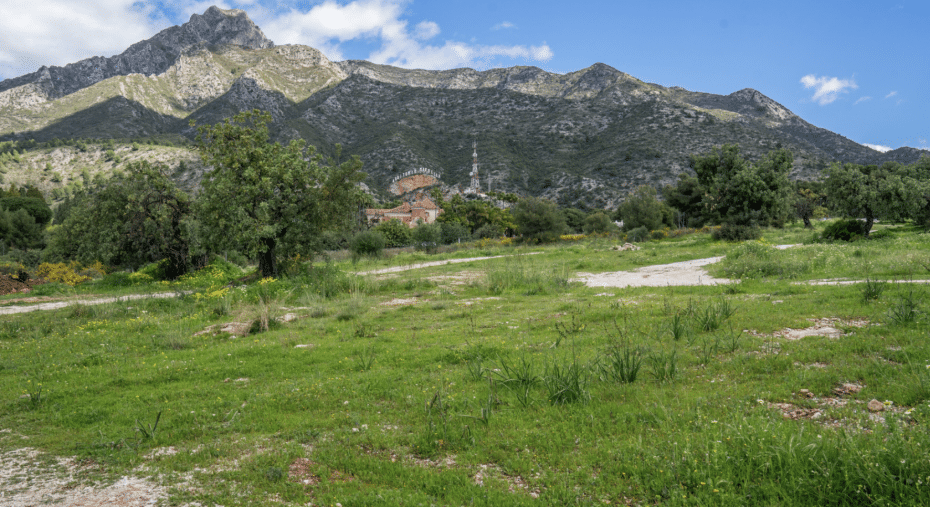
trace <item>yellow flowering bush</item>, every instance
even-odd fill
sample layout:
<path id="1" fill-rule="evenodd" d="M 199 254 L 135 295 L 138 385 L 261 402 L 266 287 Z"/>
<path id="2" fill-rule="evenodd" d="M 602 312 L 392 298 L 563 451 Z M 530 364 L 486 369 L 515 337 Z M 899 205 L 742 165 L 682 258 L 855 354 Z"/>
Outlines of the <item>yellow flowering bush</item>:
<path id="1" fill-rule="evenodd" d="M 50 282 L 57 282 L 66 284 L 70 286 L 74 286 L 86 281 L 91 280 L 91 277 L 78 273 L 81 268 L 80 264 L 73 260 L 70 264 L 60 263 L 43 263 L 38 266 L 36 270 L 36 277 L 44 279 Z"/>
<path id="2" fill-rule="evenodd" d="M 0 263 L 0 274 L 11 276 L 15 276 L 20 272 L 25 270 L 25 266 L 22 263 L 5 261 Z"/>
<path id="3" fill-rule="evenodd" d="M 562 235 L 560 236 L 560 240 L 565 241 L 578 241 L 586 238 L 588 236 L 584 234 L 569 234 L 567 235 Z"/>

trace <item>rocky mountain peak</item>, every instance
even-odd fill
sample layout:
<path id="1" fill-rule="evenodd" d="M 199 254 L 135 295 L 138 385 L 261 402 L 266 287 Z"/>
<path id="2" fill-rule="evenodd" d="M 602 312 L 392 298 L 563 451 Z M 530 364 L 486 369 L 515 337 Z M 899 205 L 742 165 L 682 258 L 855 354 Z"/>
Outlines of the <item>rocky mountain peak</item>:
<path id="1" fill-rule="evenodd" d="M 121 54 L 108 58 L 96 56 L 60 67 L 56 66 L 44 67 L 35 72 L 0 82 L 0 95 L 15 88 L 27 87 L 22 91 L 29 94 L 33 102 L 44 102 L 65 96 L 114 76 L 137 73 L 150 76 L 161 74 L 174 64 L 185 50 L 200 44 L 216 45 L 233 44 L 252 49 L 271 48 L 275 46 L 248 17 L 244 11 L 236 9 L 223 10 L 212 5 L 203 15 L 193 14 L 187 23 L 162 30 L 149 39 L 134 44 Z M 47 82 L 47 86 L 39 86 L 39 82 Z"/>

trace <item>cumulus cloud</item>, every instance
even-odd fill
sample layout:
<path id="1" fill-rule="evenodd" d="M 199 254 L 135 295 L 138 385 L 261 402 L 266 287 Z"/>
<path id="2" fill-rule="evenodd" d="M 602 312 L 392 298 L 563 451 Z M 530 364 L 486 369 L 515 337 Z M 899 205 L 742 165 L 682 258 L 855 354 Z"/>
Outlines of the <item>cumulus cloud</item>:
<path id="1" fill-rule="evenodd" d="M 870 100 L 871 100 L 872 97 L 868 96 L 863 96 L 856 100 L 854 104 L 855 105 L 860 104 L 858 103 Z"/>
<path id="2" fill-rule="evenodd" d="M 516 28 L 516 27 L 513 23 L 506 21 L 504 21 L 492 27 L 493 30 L 496 30 L 512 28 Z"/>
<path id="3" fill-rule="evenodd" d="M 405 0 L 355 0 L 345 4 L 327 0 L 305 12 L 293 10 L 261 20 L 260 26 L 265 34 L 277 44 L 305 44 L 321 50 L 332 60 L 345 59 L 342 43 L 357 40 L 380 43 L 379 47 L 369 54 L 368 61 L 407 68 L 440 69 L 471 67 L 482 69 L 491 67 L 494 59 L 500 57 L 515 60 L 549 61 L 555 53 L 544 41 L 541 45 L 481 45 L 476 43 L 450 40 L 431 44 L 426 42 L 441 33 L 439 24 L 425 19 L 411 28 L 404 16 Z"/>
<path id="4" fill-rule="evenodd" d="M 44 65 L 54 65 L 61 66 L 94 56 L 111 56 L 120 53 L 134 43 L 152 36 L 160 30 L 172 25 L 156 8 L 146 3 L 129 0 L 96 0 L 92 2 L 76 2 L 72 0 L 31 0 L 4 2 L 3 14 L 0 18 L 0 80 L 32 72 Z"/>
<path id="5" fill-rule="evenodd" d="M 885 96 L 885 100 L 886 99 L 896 96 L 898 92 L 896 91 L 891 91 L 890 93 Z"/>
<path id="6" fill-rule="evenodd" d="M 864 147 L 865 146 L 874 150 L 884 153 L 892 150 L 892 148 L 888 146 L 873 144 L 866 143 L 862 143 Z"/>
<path id="7" fill-rule="evenodd" d="M 814 88 L 815 92 L 812 99 L 821 105 L 825 105 L 831 103 L 837 99 L 840 93 L 846 92 L 850 89 L 859 88 L 852 79 L 839 79 L 835 77 L 816 77 L 812 73 L 801 78 L 800 82 L 807 88 Z"/>

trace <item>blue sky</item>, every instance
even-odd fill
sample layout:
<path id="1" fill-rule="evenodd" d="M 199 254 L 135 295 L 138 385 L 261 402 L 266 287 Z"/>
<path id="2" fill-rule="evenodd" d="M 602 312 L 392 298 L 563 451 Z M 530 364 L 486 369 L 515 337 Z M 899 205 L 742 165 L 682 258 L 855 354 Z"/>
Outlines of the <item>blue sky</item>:
<path id="1" fill-rule="evenodd" d="M 648 82 L 725 95 L 743 88 L 755 88 L 813 124 L 838 133 L 854 141 L 883 149 L 907 146 L 930 149 L 930 42 L 925 29 L 930 21 L 930 3 L 925 0 L 871 1 L 655 1 L 443 0 L 220 0 L 216 1 L 100 0 L 0 0 L 0 79 L 18 76 L 44 65 L 62 65 L 95 55 L 111 56 L 169 26 L 184 23 L 195 13 L 202 14 L 210 5 L 243 9 L 275 44 L 306 44 L 320 49 L 332 60 L 362 59 L 409 68 L 444 69 L 462 67 L 483 69 L 516 65 L 534 65 L 551 72 L 573 72 L 601 62 Z"/>

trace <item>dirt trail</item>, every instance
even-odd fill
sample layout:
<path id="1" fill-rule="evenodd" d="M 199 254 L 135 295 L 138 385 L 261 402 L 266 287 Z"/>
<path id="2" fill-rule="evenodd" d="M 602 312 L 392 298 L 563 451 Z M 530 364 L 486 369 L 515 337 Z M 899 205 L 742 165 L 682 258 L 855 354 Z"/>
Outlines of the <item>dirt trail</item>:
<path id="1" fill-rule="evenodd" d="M 353 273 L 357 275 L 372 275 L 398 272 L 422 268 L 442 265 L 476 261 L 500 258 L 509 257 L 516 257 L 513 255 L 502 255 L 498 256 L 491 256 L 454 259 L 413 264 L 405 266 L 400 266 Z M 543 252 L 534 252 L 525 254 L 517 254 L 520 255 L 532 255 L 541 253 Z"/>
<path id="2" fill-rule="evenodd" d="M 138 295 L 130 295 L 115 297 L 109 297 L 93 299 L 72 300 L 44 303 L 34 305 L 20 306 L 8 306 L 0 307 L 0 315 L 5 315 L 43 310 L 51 310 L 63 308 L 72 305 L 93 305 L 149 298 L 160 298 L 177 297 L 178 293 L 173 292 L 169 293 L 162 293 Z"/>

